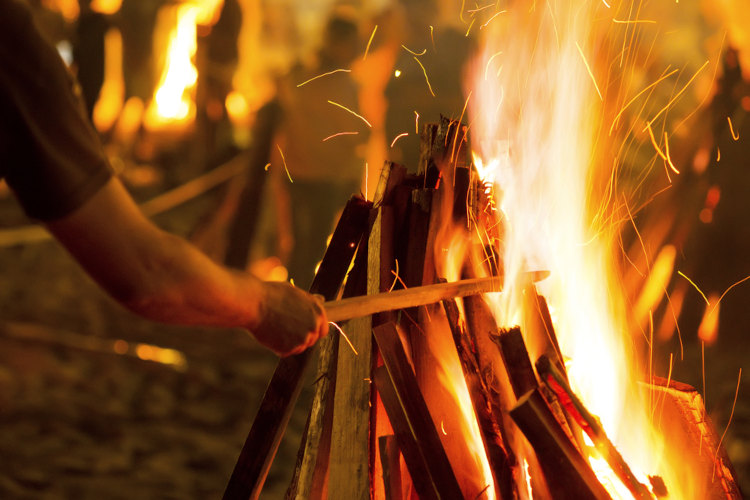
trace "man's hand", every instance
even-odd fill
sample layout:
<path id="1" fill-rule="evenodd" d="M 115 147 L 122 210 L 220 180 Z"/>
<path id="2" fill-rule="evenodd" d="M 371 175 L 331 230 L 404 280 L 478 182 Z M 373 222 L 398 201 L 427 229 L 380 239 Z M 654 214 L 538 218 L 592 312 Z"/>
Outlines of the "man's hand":
<path id="1" fill-rule="evenodd" d="M 253 334 L 258 341 L 281 356 L 286 356 L 300 353 L 310 347 L 320 338 L 328 334 L 328 323 L 321 300 L 285 282 L 263 282 L 259 321 L 250 328 Z"/>

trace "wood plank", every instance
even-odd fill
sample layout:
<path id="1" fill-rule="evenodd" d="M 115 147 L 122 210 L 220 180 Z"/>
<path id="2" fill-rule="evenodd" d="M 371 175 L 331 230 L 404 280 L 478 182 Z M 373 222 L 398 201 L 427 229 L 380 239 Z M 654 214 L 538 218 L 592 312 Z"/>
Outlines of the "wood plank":
<path id="1" fill-rule="evenodd" d="M 357 352 L 356 355 L 347 342 L 339 342 L 337 377 L 339 381 L 334 395 L 333 424 L 329 469 L 328 498 L 334 499 L 341 498 L 356 500 L 367 500 L 370 496 L 370 405 L 372 342 L 371 331 L 372 321 L 371 316 L 352 320 L 341 325 L 342 330 L 346 333 Z"/>
<path id="2" fill-rule="evenodd" d="M 339 335 L 333 335 L 334 342 L 322 342 L 320 357 L 325 357 L 331 366 L 319 366 L 317 378 L 326 377 L 329 382 L 317 384 L 312 407 L 299 452 L 294 474 L 287 493 L 287 499 L 296 498 L 323 498 L 327 492 L 323 490 L 328 478 L 332 435 L 334 398 L 337 375 Z M 362 295 L 367 288 L 369 260 L 369 239 L 359 247 L 353 268 L 348 276 L 343 296 Z M 377 187 L 373 197 L 373 205 L 379 204 L 385 210 L 383 204 L 392 198 L 391 193 L 405 176 L 405 168 L 386 161 L 381 171 Z M 368 217 L 374 226 L 379 211 L 373 210 Z M 328 316 L 329 321 L 338 322 L 354 318 L 341 318 Z M 338 304 L 338 300 L 328 304 Z"/>
<path id="3" fill-rule="evenodd" d="M 374 466 L 375 444 L 372 432 L 374 423 L 372 385 L 372 370 L 376 359 L 371 332 L 374 318 L 369 314 L 341 325 L 353 345 L 343 342 L 339 345 L 337 376 L 346 383 L 339 384 L 334 395 L 333 429 L 329 469 L 329 498 L 369 499 L 372 490 L 371 475 Z M 390 207 L 381 205 L 373 210 L 375 217 L 370 230 L 367 246 L 367 273 L 366 294 L 374 294 L 380 292 L 391 268 L 393 233 Z M 381 202 L 393 186 L 386 168 L 394 166 L 386 164 L 381 176 L 375 197 Z"/>
<path id="4" fill-rule="evenodd" d="M 395 433 L 395 437 L 409 472 L 411 483 L 421 500 L 436 500 L 440 499 L 438 487 L 434 482 L 427 465 L 426 460 L 414 436 L 408 419 L 400 402 L 399 397 L 385 366 L 380 366 L 374 371 L 373 378 L 376 388 L 380 395 Z"/>
<path id="5" fill-rule="evenodd" d="M 333 396 L 335 392 L 337 360 L 339 341 L 339 335 L 334 334 L 326 337 L 319 342 L 319 356 L 315 382 L 316 387 L 312 405 L 292 480 L 285 496 L 287 500 L 297 500 L 320 499 L 324 498 L 327 474 L 332 428 Z"/>
<path id="6" fill-rule="evenodd" d="M 346 343 L 340 343 L 337 375 L 347 382 L 340 385 L 335 395 L 333 420 L 334 438 L 331 451 L 330 472 L 330 498 L 366 499 L 370 497 L 371 486 L 370 481 L 372 416 L 371 391 L 372 369 L 375 359 L 372 336 L 373 317 L 367 316 L 347 322 L 344 327 L 356 352 Z M 380 207 L 370 232 L 368 243 L 368 265 L 367 294 L 380 292 L 384 271 L 380 261 L 383 253 L 393 254 L 390 250 L 383 248 L 392 242 L 392 236 L 383 234 L 383 212 L 386 207 Z M 387 223 L 385 227 L 387 233 L 391 228 Z"/>
<path id="7" fill-rule="evenodd" d="M 413 370 L 404 350 L 395 324 L 388 323 L 374 328 L 373 332 L 384 361 L 384 366 L 398 398 L 399 404 L 408 423 L 408 427 L 423 457 L 432 482 L 436 486 L 438 498 L 457 499 L 463 496 L 454 472 L 443 447 L 426 403 L 423 397 Z M 394 420 L 391 416 L 394 412 L 383 395 L 383 401 L 395 430 Z M 419 480 L 415 475 L 421 472 L 409 470 L 413 481 Z M 407 452 L 402 448 L 405 457 Z"/>
<path id="8" fill-rule="evenodd" d="M 508 415 L 508 411 L 515 401 L 515 397 L 509 392 L 510 383 L 508 375 L 499 352 L 492 339 L 499 331 L 493 315 L 487 304 L 481 296 L 468 296 L 463 299 L 466 321 L 466 333 L 477 357 L 479 371 L 484 380 L 488 392 L 494 396 L 490 401 L 492 408 L 492 414 L 501 416 L 498 423 L 503 440 L 503 444 L 508 454 L 510 462 L 514 467 L 518 464 L 513 452 L 512 443 L 516 441 L 515 429 Z"/>
<path id="9" fill-rule="evenodd" d="M 243 500 L 258 498 L 300 392 L 304 374 L 312 355 L 309 349 L 301 354 L 281 359 L 265 393 L 259 409 L 223 495 L 225 500 Z M 323 295 L 327 300 L 332 300 L 337 296 L 359 242 L 367 230 L 367 221 L 371 204 L 359 197 L 353 197 L 346 205 L 312 285 L 310 292 Z"/>

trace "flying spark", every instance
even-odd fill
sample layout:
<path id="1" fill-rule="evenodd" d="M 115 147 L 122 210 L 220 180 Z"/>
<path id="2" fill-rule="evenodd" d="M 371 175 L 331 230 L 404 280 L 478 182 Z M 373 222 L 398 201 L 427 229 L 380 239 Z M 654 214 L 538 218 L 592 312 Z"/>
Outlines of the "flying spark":
<path id="1" fill-rule="evenodd" d="M 704 292 L 700 289 L 696 283 L 687 276 L 681 271 L 678 271 L 678 275 L 682 276 L 685 279 L 697 290 L 702 297 L 708 306 L 710 303 Z"/>
<path id="2" fill-rule="evenodd" d="M 617 24 L 656 24 L 656 20 L 621 20 L 613 19 L 613 22 Z"/>
<path id="3" fill-rule="evenodd" d="M 320 78 L 333 74 L 340 72 L 345 72 L 350 73 L 352 69 L 345 69 L 341 68 L 324 73 L 311 78 L 297 85 L 298 88 Z"/>
<path id="4" fill-rule="evenodd" d="M 409 135 L 409 133 L 407 131 L 396 136 L 393 140 L 390 145 L 391 148 L 393 148 L 396 142 L 401 138 Z"/>
<path id="5" fill-rule="evenodd" d="M 427 84 L 430 92 L 433 97 L 435 97 L 435 94 L 432 88 L 425 68 L 422 63 L 421 63 L 417 57 L 414 57 L 414 60 L 418 63 L 422 70 Z"/>
<path id="6" fill-rule="evenodd" d="M 666 131 L 664 133 L 665 153 L 667 162 L 669 166 L 676 174 L 680 174 L 680 171 L 676 168 L 671 159 L 669 150 L 668 135 Z"/>
<path id="7" fill-rule="evenodd" d="M 725 429 L 720 439 L 715 452 L 714 461 L 715 465 L 713 473 L 715 474 L 718 463 L 717 459 L 724 438 L 727 432 L 732 421 L 733 416 L 735 409 L 739 391 L 739 388 L 741 380 L 742 368 L 739 369 L 737 384 L 736 390 L 732 407 L 728 421 Z"/>
<path id="8" fill-rule="evenodd" d="M 489 68 L 491 63 L 495 58 L 503 53 L 504 52 L 500 51 L 494 54 L 490 57 L 488 59 L 485 68 L 485 82 L 488 78 L 488 74 Z"/>
<path id="9" fill-rule="evenodd" d="M 369 121 L 359 114 L 339 103 L 329 100 L 327 102 L 344 110 L 348 112 L 362 120 L 368 127 L 372 128 L 372 126 Z"/>
<path id="10" fill-rule="evenodd" d="M 686 84 L 654 117 L 647 123 L 647 127 L 653 124 L 654 121 L 663 113 L 679 98 L 695 79 L 705 67 L 709 64 L 709 60 L 706 60 L 705 62 L 696 72 Z M 647 129 L 644 127 L 644 131 Z"/>
<path id="11" fill-rule="evenodd" d="M 401 47 L 414 56 L 418 57 L 424 55 L 427 51 L 428 50 L 424 49 L 419 53 L 416 52 L 410 49 L 409 48 L 402 44 Z"/>
<path id="12" fill-rule="evenodd" d="M 364 53 L 363 60 L 365 60 L 369 52 L 369 50 L 373 40 L 378 27 L 378 25 L 375 25 L 375 26 L 368 41 L 366 48 Z"/>
<path id="13" fill-rule="evenodd" d="M 277 143 L 277 148 L 281 156 L 282 162 L 286 173 L 288 178 L 289 178 L 290 183 L 293 183 L 293 180 L 289 172 L 283 152 L 280 146 Z"/>
<path id="14" fill-rule="evenodd" d="M 329 321 L 329 324 L 335 327 L 350 347 L 356 356 L 358 353 L 349 338 L 337 323 Z"/>
<path id="15" fill-rule="evenodd" d="M 496 13 L 487 20 L 484 24 L 480 26 L 480 30 L 484 28 L 499 15 L 507 12 L 507 10 L 503 10 Z"/>
<path id="16" fill-rule="evenodd" d="M 735 134 L 732 122 L 730 116 L 727 116 L 727 119 L 731 135 L 734 141 L 737 141 L 739 138 L 739 134 Z"/>
<path id="17" fill-rule="evenodd" d="M 333 138 L 344 135 L 357 135 L 360 133 L 355 131 L 351 131 L 349 132 L 341 132 L 333 134 L 323 139 L 322 142 L 325 142 Z"/>
<path id="18" fill-rule="evenodd" d="M 598 94 L 601 100 L 603 101 L 603 97 L 597 83 L 593 73 L 585 56 L 578 42 L 576 42 L 576 46 L 582 58 L 584 63 L 593 83 Z"/>

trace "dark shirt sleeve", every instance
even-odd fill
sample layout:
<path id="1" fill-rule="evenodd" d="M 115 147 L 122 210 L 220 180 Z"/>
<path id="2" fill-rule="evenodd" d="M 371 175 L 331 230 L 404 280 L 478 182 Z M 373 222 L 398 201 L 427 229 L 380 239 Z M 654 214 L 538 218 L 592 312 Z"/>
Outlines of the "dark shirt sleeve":
<path id="1" fill-rule="evenodd" d="M 18 0 L 1 0 L 0 5 L 0 156 L 0 177 L 4 177 L 29 217 L 45 221 L 59 219 L 80 207 L 108 181 L 112 174 L 100 141 L 87 116 L 74 80 L 65 67 L 57 51 L 45 42 L 34 25 L 30 12 Z"/>

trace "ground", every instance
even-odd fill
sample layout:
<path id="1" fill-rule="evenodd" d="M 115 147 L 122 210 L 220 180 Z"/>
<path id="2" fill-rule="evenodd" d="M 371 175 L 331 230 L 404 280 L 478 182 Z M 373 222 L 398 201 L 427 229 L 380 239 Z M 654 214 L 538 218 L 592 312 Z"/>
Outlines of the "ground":
<path id="1" fill-rule="evenodd" d="M 244 331 L 170 327 L 138 319 L 105 296 L 54 240 L 0 250 L 0 319 L 0 464 L 0 497 L 8 499 L 73 498 L 81 499 L 154 498 L 220 498 L 278 358 L 260 346 Z M 263 498 L 281 498 L 289 480 L 306 417 L 310 390 L 304 392 L 268 479 Z M 159 217 L 159 225 L 186 236 L 205 210 L 206 199 Z M 184 367 L 139 359 L 132 351 L 137 342 L 178 350 L 187 361 Z M 0 219 L 8 226 L 26 222 L 11 198 L 0 200 Z M 131 347 L 129 354 L 119 354 L 106 342 L 121 339 Z"/>

